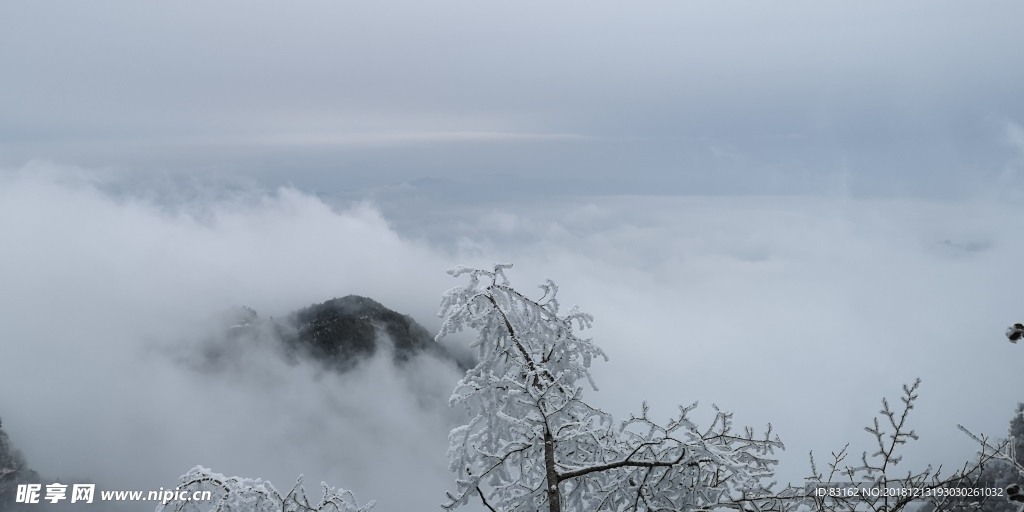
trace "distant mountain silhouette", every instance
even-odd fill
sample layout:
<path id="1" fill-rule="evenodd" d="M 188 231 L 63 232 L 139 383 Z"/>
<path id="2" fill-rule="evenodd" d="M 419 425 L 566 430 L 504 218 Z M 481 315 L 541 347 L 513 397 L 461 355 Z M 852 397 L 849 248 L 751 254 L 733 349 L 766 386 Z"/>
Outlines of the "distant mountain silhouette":
<path id="1" fill-rule="evenodd" d="M 287 317 L 287 322 L 296 330 L 283 336 L 286 347 L 311 356 L 330 365 L 343 369 L 353 366 L 360 360 L 375 354 L 382 339 L 390 341 L 395 363 L 402 363 L 419 354 L 429 354 L 443 359 L 456 360 L 450 353 L 434 341 L 434 337 L 411 317 L 396 312 L 369 298 L 355 295 L 349 295 L 341 298 L 336 298 L 298 310 Z"/>
<path id="2" fill-rule="evenodd" d="M 293 312 L 282 319 L 261 319 L 255 311 L 246 307 L 236 309 L 229 316 L 226 343 L 207 346 L 203 355 L 202 368 L 214 371 L 236 357 L 235 351 L 244 349 L 245 344 L 255 340 L 271 338 L 273 343 L 279 343 L 285 358 L 294 363 L 301 359 L 314 361 L 334 370 L 345 371 L 377 353 L 385 343 L 396 364 L 404 363 L 418 355 L 427 355 L 453 362 L 464 371 L 475 363 L 464 357 L 459 357 L 434 341 L 434 337 L 410 316 L 398 313 L 367 297 L 348 295 L 303 308 Z"/>

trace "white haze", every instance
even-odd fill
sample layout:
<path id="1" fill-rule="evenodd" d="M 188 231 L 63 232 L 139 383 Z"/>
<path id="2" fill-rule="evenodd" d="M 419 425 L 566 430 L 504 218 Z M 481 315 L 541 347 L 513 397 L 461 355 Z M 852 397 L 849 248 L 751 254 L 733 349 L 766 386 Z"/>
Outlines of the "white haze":
<path id="1" fill-rule="evenodd" d="M 593 335 L 612 360 L 596 364 L 594 401 L 621 416 L 647 400 L 661 418 L 696 400 L 737 412 L 737 424 L 773 425 L 787 445 L 779 477 L 794 482 L 807 475 L 807 450 L 869 449 L 866 426 L 883 396 L 895 399 L 902 384 L 923 377 L 920 404 L 911 419 L 922 440 L 909 446 L 905 466 L 965 461 L 974 448 L 955 424 L 1001 436 L 1024 389 L 1024 347 L 1007 343 L 1002 330 L 1024 318 L 1020 300 L 1024 254 L 1024 76 L 1021 2 L 703 2 L 414 2 L 125 1 L 0 2 L 0 414 L 13 441 L 45 477 L 89 477 L 108 490 L 166 487 L 195 464 L 288 487 L 300 472 L 313 492 L 321 479 L 379 501 L 379 512 L 435 510 L 451 480 L 444 461 L 450 416 L 435 410 L 459 375 L 426 359 L 398 372 L 382 358 L 342 377 L 286 365 L 258 346 L 221 374 L 199 373 L 178 362 L 214 333 L 223 310 L 245 304 L 266 318 L 349 293 L 369 296 L 435 330 L 438 298 L 456 283 L 443 272 L 452 265 L 514 262 L 513 283 L 527 291 L 546 276 L 561 284 L 564 300 L 596 315 Z"/>
<path id="2" fill-rule="evenodd" d="M 434 307 L 447 261 L 398 238 L 370 207 L 336 214 L 317 200 L 286 189 L 273 197 L 245 196 L 210 205 L 201 221 L 184 213 L 170 213 L 133 198 L 112 199 L 71 175 L 59 182 L 5 174 L 0 189 L 0 233 L 5 234 L 0 276 L 0 308 L 5 341 L 0 372 L 0 405 L 6 429 L 34 467 L 46 477 L 88 477 L 105 489 L 153 489 L 172 486 L 179 475 L 198 463 L 224 473 L 271 479 L 282 489 L 303 472 L 314 494 L 321 480 L 355 490 L 360 500 L 378 499 L 381 510 L 413 510 L 441 499 L 448 481 L 445 455 L 449 415 L 423 409 L 432 403 L 443 403 L 458 377 L 455 369 L 430 360 L 417 361 L 400 374 L 383 354 L 354 372 L 340 376 L 287 365 L 265 347 L 245 354 L 241 364 L 221 374 L 199 374 L 176 362 L 215 333 L 222 310 L 246 304 L 266 317 L 349 293 L 366 294 L 400 311 L 422 315 Z"/>
<path id="3" fill-rule="evenodd" d="M 239 366 L 220 374 L 199 374 L 177 361 L 212 333 L 222 310 L 247 304 L 265 318 L 348 293 L 363 294 L 436 329 L 436 308 L 441 292 L 457 284 L 443 272 L 452 265 L 513 261 L 512 282 L 527 291 L 546 276 L 560 284 L 565 305 L 576 304 L 597 317 L 592 334 L 612 360 L 596 364 L 594 401 L 621 416 L 648 400 L 657 416 L 668 417 L 678 405 L 700 400 L 704 416 L 712 403 L 737 413 L 737 423 L 761 428 L 770 421 L 787 445 L 779 472 L 783 480 L 795 481 L 807 475 L 806 452 L 813 448 L 824 455 L 851 440 L 855 451 L 871 448 L 863 430 L 885 395 L 895 400 L 901 385 L 922 376 L 921 400 L 911 419 L 922 440 L 908 447 L 906 466 L 964 462 L 975 448 L 954 425 L 1002 436 L 1024 385 L 1021 347 L 1007 343 L 1001 331 L 1021 316 L 1024 207 L 992 201 L 862 200 L 837 197 L 586 197 L 530 204 L 435 205 L 430 218 L 415 222 L 415 211 L 394 212 L 406 222 L 393 226 L 371 203 L 332 207 L 296 189 L 199 188 L 191 199 L 119 189 L 101 173 L 37 163 L 0 174 L 0 319 L 4 340 L 0 369 L 0 407 L 5 429 L 42 475 L 88 477 L 107 489 L 151 489 L 168 486 L 196 463 L 226 474 L 266 478 L 285 488 L 302 472 L 310 489 L 321 481 L 354 490 L 361 501 L 377 500 L 381 511 L 433 510 L 450 483 L 445 456 L 450 416 L 433 410 L 458 378 L 454 369 L 425 360 L 400 373 L 382 357 L 340 377 L 284 364 L 268 350 L 252 349 Z"/>

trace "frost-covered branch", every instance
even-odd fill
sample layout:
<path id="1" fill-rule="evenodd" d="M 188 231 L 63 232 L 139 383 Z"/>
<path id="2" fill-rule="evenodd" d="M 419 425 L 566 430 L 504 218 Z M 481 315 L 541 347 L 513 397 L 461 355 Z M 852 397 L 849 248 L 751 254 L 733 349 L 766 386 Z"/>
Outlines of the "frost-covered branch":
<path id="1" fill-rule="evenodd" d="M 756 509 L 780 512 L 807 509 L 817 512 L 853 512 L 857 511 L 896 512 L 906 509 L 912 505 L 925 512 L 946 511 L 992 510 L 987 505 L 1006 501 L 1007 496 L 993 495 L 998 489 L 986 484 L 987 471 L 994 462 L 1013 463 L 1024 477 L 1024 469 L 1014 461 L 1012 441 L 993 444 L 985 436 L 976 436 L 961 426 L 961 430 L 981 445 L 977 459 L 964 465 L 949 475 L 943 475 L 941 466 L 933 469 L 930 465 L 919 472 L 907 471 L 904 475 L 894 474 L 894 468 L 902 459 L 897 453 L 897 447 L 918 438 L 914 431 L 908 429 L 908 415 L 918 397 L 916 392 L 920 385 L 920 378 L 909 386 L 903 386 L 902 411 L 894 411 L 885 398 L 880 415 L 886 419 L 883 424 L 877 416 L 865 430 L 871 434 L 878 449 L 870 455 L 863 453 L 859 465 L 843 464 L 848 456 L 848 445 L 838 452 L 833 452 L 827 476 L 819 472 L 813 453 L 810 454 L 811 476 L 806 487 L 788 487 L 773 497 L 762 501 L 767 505 Z M 847 490 L 856 488 L 862 491 L 854 493 Z M 1009 486 L 1004 492 L 1009 495 Z"/>
<path id="2" fill-rule="evenodd" d="M 1019 339 L 1024 338 L 1024 324 L 1016 323 L 1007 328 L 1006 332 L 1006 336 L 1010 342 L 1016 344 Z"/>
<path id="3" fill-rule="evenodd" d="M 301 485 L 302 475 L 287 493 L 282 494 L 267 480 L 236 477 L 228 477 L 201 466 L 197 466 L 181 477 L 181 484 L 174 490 L 179 498 L 157 506 L 156 512 L 184 511 L 235 512 L 368 512 L 374 507 L 374 501 L 359 507 L 352 492 L 332 487 L 322 482 L 323 496 L 317 501 L 310 501 Z M 211 500 L 204 499 L 203 491 L 210 491 Z"/>
<path id="4" fill-rule="evenodd" d="M 769 456 L 784 445 L 768 431 L 761 439 L 749 428 L 742 434 L 732 433 L 731 415 L 720 411 L 710 428 L 702 432 L 686 417 L 695 405 L 681 408 L 679 416 L 663 426 L 648 419 L 646 403 L 640 416 L 618 423 L 609 414 L 584 402 L 582 380 L 597 390 L 588 369 L 595 358 L 608 358 L 591 340 L 578 337 L 575 331 L 590 327 L 593 317 L 574 308 L 561 315 L 555 285 L 550 279 L 540 286 L 543 295 L 535 300 L 512 288 L 504 272 L 512 265 L 495 265 L 492 271 L 457 267 L 448 271 L 453 277 L 468 276 L 470 282 L 443 294 L 439 316 L 444 318 L 438 339 L 467 327 L 478 332 L 473 347 L 478 351 L 480 363 L 468 371 L 455 390 L 449 403 L 469 408 L 471 422 L 450 432 L 449 467 L 457 475 L 455 492 L 449 492 L 444 509 L 458 508 L 476 494 L 488 509 L 506 511 L 567 510 L 678 511 L 737 505 L 735 497 L 762 498 L 768 491 L 760 484 L 777 462 Z"/>
<path id="5" fill-rule="evenodd" d="M 491 271 L 457 267 L 448 272 L 455 277 L 468 276 L 468 284 L 446 291 L 439 308 L 443 323 L 438 339 L 467 327 L 478 332 L 473 345 L 481 361 L 457 385 L 449 404 L 468 408 L 472 420 L 450 432 L 449 467 L 457 476 L 455 489 L 442 507 L 455 510 L 476 495 L 491 512 L 580 511 L 705 511 L 726 507 L 745 512 L 896 512 L 924 503 L 920 512 L 981 509 L 987 501 L 1006 497 L 981 496 L 969 499 L 956 489 L 977 488 L 989 480 L 992 464 L 1015 464 L 1024 481 L 1024 472 L 1014 457 L 1012 443 L 995 443 L 967 432 L 982 447 L 977 459 L 946 476 L 941 467 L 898 473 L 900 446 L 919 438 L 909 426 L 910 413 L 916 403 L 920 380 L 903 387 L 902 406 L 894 409 L 884 397 L 880 412 L 866 429 L 876 447 L 853 464 L 848 463 L 848 446 L 833 454 L 826 474 L 820 473 L 812 452 L 810 458 L 812 474 L 806 486 L 773 490 L 774 453 L 785 448 L 770 427 L 759 437 L 749 428 L 734 433 L 731 414 L 718 410 L 711 427 L 701 430 L 687 416 L 697 406 L 681 407 L 679 415 L 663 425 L 650 420 L 645 402 L 639 415 L 620 422 L 584 401 L 583 379 L 596 391 L 589 369 L 594 359 L 608 357 L 589 339 L 577 337 L 577 331 L 590 327 L 593 318 L 575 308 L 560 314 L 556 285 L 550 279 L 541 285 L 542 296 L 535 300 L 512 288 L 504 272 L 512 265 L 496 265 Z M 908 493 L 845 493 L 840 490 L 852 487 L 863 489 L 908 489 Z M 1017 481 L 1004 488 L 1010 500 L 1024 500 Z M 1006 333 L 1012 342 L 1024 336 L 1024 325 L 1016 324 Z M 935 491 L 929 496 L 914 495 L 910 490 Z"/>

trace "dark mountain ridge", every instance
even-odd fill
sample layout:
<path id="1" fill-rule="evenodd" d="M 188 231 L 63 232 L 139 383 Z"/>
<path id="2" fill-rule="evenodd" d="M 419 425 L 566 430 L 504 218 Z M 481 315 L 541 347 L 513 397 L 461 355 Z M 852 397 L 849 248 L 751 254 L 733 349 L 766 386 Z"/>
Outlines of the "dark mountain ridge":
<path id="1" fill-rule="evenodd" d="M 295 329 L 293 333 L 286 333 L 282 341 L 291 348 L 306 353 L 319 360 L 339 368 L 347 368 L 376 353 L 380 348 L 381 341 L 389 342 L 396 363 L 402 363 L 419 354 L 427 354 L 456 362 L 455 357 L 435 341 L 433 336 L 410 316 L 398 313 L 369 298 L 355 295 L 348 295 L 341 298 L 336 298 L 298 310 L 287 317 L 287 321 Z"/>
<path id="2" fill-rule="evenodd" d="M 237 356 L 246 344 L 261 340 L 277 345 L 284 357 L 292 363 L 304 360 L 338 371 L 348 370 L 383 350 L 390 352 L 396 365 L 406 363 L 416 356 L 425 355 L 452 362 L 464 371 L 475 363 L 468 358 L 454 353 L 436 342 L 430 332 L 411 317 L 394 311 L 369 298 L 356 295 L 348 295 L 299 309 L 280 319 L 263 319 L 251 308 L 244 307 L 234 310 L 227 319 L 229 326 L 223 343 L 209 344 L 203 351 L 203 368 L 214 370 Z"/>

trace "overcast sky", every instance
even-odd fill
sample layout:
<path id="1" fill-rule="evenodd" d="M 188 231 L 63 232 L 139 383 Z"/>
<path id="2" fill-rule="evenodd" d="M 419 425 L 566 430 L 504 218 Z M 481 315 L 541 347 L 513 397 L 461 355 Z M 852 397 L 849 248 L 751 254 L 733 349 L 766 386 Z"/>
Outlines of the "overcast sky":
<path id="1" fill-rule="evenodd" d="M 609 2 L 530 2 L 505 5 L 473 2 L 357 4 L 330 2 L 178 2 L 158 5 L 106 1 L 85 3 L 5 2 L 0 8 L 0 158 L 11 167 L 33 158 L 121 170 L 243 174 L 269 184 L 289 183 L 326 193 L 402 184 L 427 177 L 500 186 L 515 197 L 555 188 L 556 192 L 729 194 L 736 193 L 851 193 L 859 195 L 961 196 L 1022 186 L 1019 170 L 1007 171 L 1024 117 L 1024 67 L 1018 65 L 1024 42 L 1018 31 L 1024 6 L 1007 0 L 975 5 L 953 2 L 861 2 L 843 5 L 815 2 L 648 2 L 636 9 Z"/>
<path id="2" fill-rule="evenodd" d="M 344 378 L 327 378 L 285 367 L 258 350 L 249 365 L 221 377 L 197 376 L 174 359 L 210 334 L 218 312 L 244 303 L 268 317 L 348 293 L 366 294 L 436 330 L 437 300 L 454 283 L 443 271 L 452 265 L 514 261 L 513 282 L 527 291 L 546 276 L 561 284 L 564 300 L 596 315 L 594 337 L 612 359 L 596 368 L 598 404 L 625 415 L 646 399 L 662 417 L 695 400 L 734 410 L 739 424 L 773 425 L 788 447 L 780 470 L 786 481 L 807 476 L 807 450 L 870 449 L 864 430 L 884 395 L 895 399 L 902 383 L 925 379 L 913 424 L 923 439 L 909 449 L 908 464 L 963 462 L 974 448 L 955 424 L 999 436 L 1024 393 L 1023 351 L 1002 337 L 1007 324 L 1022 320 L 1020 261 L 1024 261 L 1024 43 L 1020 2 L 703 3 L 650 2 L 628 8 L 608 2 L 431 3 L 71 2 L 0 2 L 0 415 L 13 440 L 44 475 L 87 475 L 111 488 L 165 488 L 194 464 L 286 485 L 298 474 L 355 490 L 361 500 L 378 499 L 384 512 L 432 508 L 452 481 L 445 472 L 446 420 L 424 409 L 409 389 L 442 393 L 458 378 L 451 370 L 424 362 L 410 377 L 382 364 Z M 390 478 L 403 481 L 409 497 L 400 499 Z M 287 420 L 269 411 L 288 403 Z"/>

